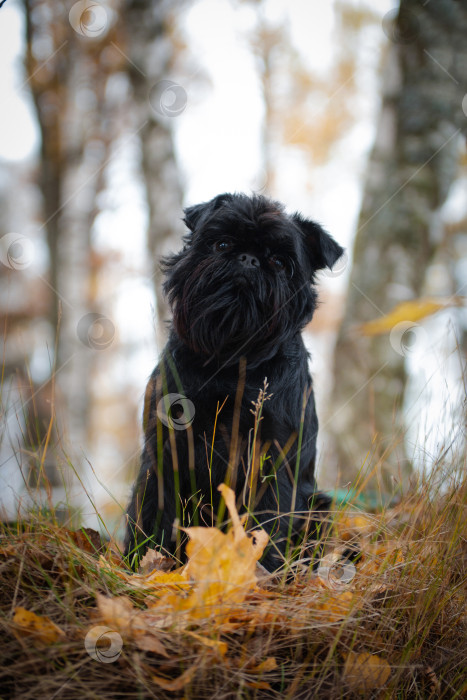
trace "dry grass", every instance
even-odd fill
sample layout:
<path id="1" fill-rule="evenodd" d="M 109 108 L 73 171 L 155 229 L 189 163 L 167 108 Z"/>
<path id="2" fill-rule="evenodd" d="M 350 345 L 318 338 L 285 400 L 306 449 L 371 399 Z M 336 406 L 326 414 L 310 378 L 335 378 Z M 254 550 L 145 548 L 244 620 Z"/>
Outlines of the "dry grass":
<path id="1" fill-rule="evenodd" d="M 146 650 L 120 629 L 123 645 L 121 653 L 113 663 L 98 662 L 87 653 L 83 642 L 88 629 L 101 623 L 96 603 L 97 594 L 126 597 L 141 611 L 158 591 L 132 587 L 131 580 L 118 574 L 129 570 L 91 533 L 79 536 L 58 526 L 50 515 L 35 515 L 11 529 L 4 527 L 0 541 L 1 598 L 0 693 L 2 698 L 184 698 L 450 698 L 467 698 L 467 477 L 462 468 L 449 486 L 438 468 L 394 508 L 357 521 L 348 505 L 333 517 L 337 523 L 326 545 L 331 553 L 355 543 L 362 555 L 355 561 L 356 573 L 348 583 L 324 582 L 309 569 L 296 567 L 296 575 L 260 582 L 258 590 L 249 593 L 240 610 L 228 619 L 215 619 L 208 613 L 187 624 L 153 627 L 153 646 L 161 643 L 164 654 Z M 50 618 L 65 634 L 55 643 L 42 642 L 13 623 L 14 611 L 18 606 Z M 363 666 L 352 675 L 349 663 L 356 654 L 372 654 L 373 661 L 391 666 L 388 679 L 371 671 L 369 657 L 358 657 Z"/>

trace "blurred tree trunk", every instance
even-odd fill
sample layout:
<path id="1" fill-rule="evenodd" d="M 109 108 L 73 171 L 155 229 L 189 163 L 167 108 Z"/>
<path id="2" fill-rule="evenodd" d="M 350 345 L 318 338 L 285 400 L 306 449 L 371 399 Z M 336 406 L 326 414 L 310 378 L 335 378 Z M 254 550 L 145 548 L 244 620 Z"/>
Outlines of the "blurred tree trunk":
<path id="1" fill-rule="evenodd" d="M 115 69 L 115 64 L 105 52 L 113 36 L 110 15 L 105 15 L 101 31 L 93 34 L 88 31 L 95 15 L 87 15 L 85 11 L 73 17 L 67 3 L 44 0 L 23 0 L 26 20 L 26 70 L 41 134 L 41 149 L 39 167 L 44 217 L 49 253 L 50 320 L 55 334 L 59 329 L 55 365 L 61 406 L 59 428 L 63 422 L 78 469 L 87 443 L 91 370 L 93 361 L 92 351 L 104 347 L 97 339 L 102 328 L 94 325 L 93 291 L 90 283 L 91 259 L 91 230 L 96 212 L 96 197 L 102 185 L 102 179 L 114 133 L 115 120 L 110 120 L 105 107 L 109 76 Z"/>
<path id="2" fill-rule="evenodd" d="M 48 282 L 51 290 L 50 321 L 55 332 L 58 327 L 59 314 L 58 273 L 58 256 L 59 220 L 57 213 L 60 207 L 63 160 L 60 123 L 62 118 L 63 98 L 61 94 L 61 80 L 66 70 L 67 59 L 66 43 L 63 32 L 58 25 L 53 23 L 48 15 L 48 3 L 35 0 L 23 0 L 25 13 L 26 45 L 25 70 L 37 117 L 41 138 L 39 166 L 39 185 L 42 195 L 42 202 L 49 256 L 49 267 Z M 35 48 L 41 41 L 49 43 L 49 50 L 53 59 L 43 66 L 44 58 Z"/>
<path id="3" fill-rule="evenodd" d="M 411 471 L 403 448 L 404 424 L 402 408 L 406 375 L 404 356 L 406 339 L 396 335 L 366 339 L 353 332 L 353 326 L 386 313 L 398 302 L 420 296 L 423 290 L 425 272 L 440 242 L 439 212 L 455 176 L 459 157 L 461 130 L 465 132 L 467 119 L 462 108 L 462 100 L 467 91 L 467 8 L 465 3 L 446 0 L 422 4 L 415 0 L 402 0 L 399 12 L 390 23 L 390 15 L 385 16 L 383 27 L 391 40 L 386 57 L 383 76 L 383 99 L 375 143 L 369 162 L 367 179 L 354 248 L 347 305 L 335 352 L 333 405 L 328 420 L 335 444 L 338 471 L 344 481 L 354 478 L 370 451 L 376 459 L 382 458 L 392 475 Z"/>
<path id="4" fill-rule="evenodd" d="M 142 0 L 126 0 L 123 4 L 123 21 L 127 34 L 127 46 L 129 62 L 127 68 L 131 80 L 138 123 L 141 127 L 140 135 L 142 152 L 141 157 L 149 214 L 147 241 L 157 310 L 158 336 L 161 345 L 165 342 L 166 328 L 164 322 L 170 315 L 166 302 L 162 294 L 162 274 L 160 268 L 160 257 L 172 248 L 180 245 L 180 238 L 184 231 L 182 220 L 182 189 L 173 144 L 173 122 L 184 110 L 187 104 L 187 92 L 183 86 L 170 79 L 177 50 L 173 35 L 174 23 L 173 14 L 178 6 L 177 2 Z"/>

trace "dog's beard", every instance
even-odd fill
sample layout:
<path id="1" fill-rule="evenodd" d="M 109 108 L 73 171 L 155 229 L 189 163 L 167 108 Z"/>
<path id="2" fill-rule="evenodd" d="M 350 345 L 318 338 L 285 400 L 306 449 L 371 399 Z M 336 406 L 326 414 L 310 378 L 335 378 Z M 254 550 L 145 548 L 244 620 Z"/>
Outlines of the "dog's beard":
<path id="1" fill-rule="evenodd" d="M 193 265 L 187 275 L 186 259 L 173 269 L 166 286 L 173 309 L 175 329 L 180 338 L 196 353 L 207 356 L 214 356 L 227 363 L 237 361 L 240 355 L 246 355 L 249 360 L 262 360 L 271 357 L 296 327 L 297 296 L 282 277 L 269 275 L 258 269 L 244 269 L 234 261 L 213 259 L 208 257 Z"/>

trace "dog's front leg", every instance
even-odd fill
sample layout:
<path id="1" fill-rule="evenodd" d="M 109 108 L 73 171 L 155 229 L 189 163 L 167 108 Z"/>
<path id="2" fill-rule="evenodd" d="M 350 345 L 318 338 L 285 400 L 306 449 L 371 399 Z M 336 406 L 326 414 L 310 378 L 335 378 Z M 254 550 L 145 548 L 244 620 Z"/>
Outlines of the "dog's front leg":
<path id="1" fill-rule="evenodd" d="M 135 485 L 127 513 L 127 523 L 124 555 L 129 556 L 131 564 L 136 563 L 149 546 L 160 545 L 164 551 L 173 554 L 176 546 L 173 537 L 173 526 L 176 516 L 176 503 L 174 477 L 170 446 L 167 440 L 164 446 L 161 467 L 159 467 L 157 458 L 153 449 L 153 441 L 149 441 L 145 446 L 142 457 L 140 472 Z"/>

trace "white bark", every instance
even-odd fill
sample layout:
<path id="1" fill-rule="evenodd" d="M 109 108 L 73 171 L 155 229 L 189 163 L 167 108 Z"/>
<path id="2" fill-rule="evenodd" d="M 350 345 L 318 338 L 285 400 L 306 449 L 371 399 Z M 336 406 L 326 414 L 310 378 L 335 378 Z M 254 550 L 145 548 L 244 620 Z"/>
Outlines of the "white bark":
<path id="1" fill-rule="evenodd" d="M 404 449 L 403 396 L 406 376 L 404 352 L 398 352 L 387 336 L 373 339 L 364 338 L 352 331 L 354 326 L 386 313 L 400 301 L 419 297 L 422 292 L 426 270 L 440 243 L 439 236 L 433 235 L 440 208 L 445 200 L 456 173 L 461 135 L 466 129 L 466 120 L 461 108 L 465 87 L 467 12 L 465 5 L 447 0 L 422 5 L 415 0 L 402 0 L 401 7 L 413 20 L 411 36 L 390 45 L 382 80 L 383 100 L 375 145 L 370 160 L 366 185 L 355 244 L 346 311 L 336 347 L 333 405 L 327 420 L 333 432 L 336 460 L 327 459 L 327 480 L 333 482 L 339 472 L 343 483 L 353 478 L 370 452 L 369 465 L 381 459 L 388 472 L 403 477 L 410 467 Z"/>

